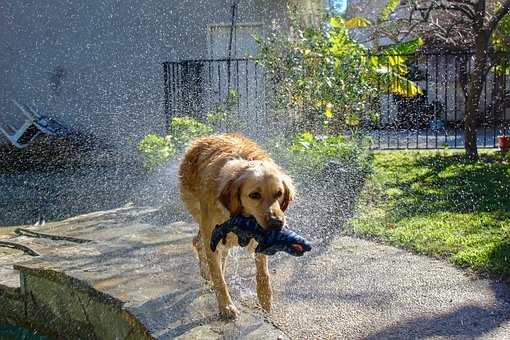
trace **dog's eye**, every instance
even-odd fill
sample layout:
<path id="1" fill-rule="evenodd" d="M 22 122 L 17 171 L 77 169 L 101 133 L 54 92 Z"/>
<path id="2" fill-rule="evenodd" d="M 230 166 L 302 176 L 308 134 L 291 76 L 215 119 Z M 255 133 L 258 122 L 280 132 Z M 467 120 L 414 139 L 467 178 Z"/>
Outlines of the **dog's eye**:
<path id="1" fill-rule="evenodd" d="M 276 195 L 277 198 L 281 197 L 283 193 L 282 192 L 281 190 L 277 192 Z"/>
<path id="2" fill-rule="evenodd" d="M 253 192 L 248 195 L 251 199 L 257 200 L 261 198 L 261 194 L 257 192 Z"/>

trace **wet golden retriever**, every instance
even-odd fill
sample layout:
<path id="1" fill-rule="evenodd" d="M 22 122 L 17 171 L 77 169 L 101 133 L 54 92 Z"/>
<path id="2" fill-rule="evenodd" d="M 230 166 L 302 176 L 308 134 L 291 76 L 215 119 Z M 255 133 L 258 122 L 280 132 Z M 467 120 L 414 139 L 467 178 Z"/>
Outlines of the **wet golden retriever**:
<path id="1" fill-rule="evenodd" d="M 212 280 L 216 294 L 220 313 L 226 318 L 236 318 L 240 313 L 233 303 L 224 278 L 228 248 L 237 245 L 237 237 L 232 233 L 228 235 L 226 244 L 217 248 L 215 253 L 210 248 L 211 233 L 216 224 L 220 224 L 233 215 L 242 214 L 254 217 L 263 228 L 281 228 L 285 223 L 284 212 L 294 197 L 294 189 L 291 180 L 255 142 L 239 134 L 217 134 L 198 139 L 187 150 L 181 164 L 179 173 L 181 197 L 190 213 L 199 225 L 199 231 L 192 241 L 199 257 L 201 275 L 208 280 Z M 267 311 L 271 311 L 272 299 L 272 292 L 269 275 L 267 257 L 261 254 L 255 254 L 257 294 L 261 307 Z M 252 240 L 249 246 L 253 250 L 257 243 Z"/>

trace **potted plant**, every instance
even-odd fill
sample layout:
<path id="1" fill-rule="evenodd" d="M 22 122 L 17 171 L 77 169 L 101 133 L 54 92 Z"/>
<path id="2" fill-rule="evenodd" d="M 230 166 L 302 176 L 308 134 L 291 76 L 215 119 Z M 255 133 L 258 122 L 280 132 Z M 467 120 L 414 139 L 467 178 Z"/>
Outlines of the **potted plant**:
<path id="1" fill-rule="evenodd" d="M 510 136 L 504 134 L 504 131 L 501 131 L 501 135 L 498 135 L 497 138 L 497 143 L 499 150 L 503 153 L 507 153 L 510 148 Z"/>

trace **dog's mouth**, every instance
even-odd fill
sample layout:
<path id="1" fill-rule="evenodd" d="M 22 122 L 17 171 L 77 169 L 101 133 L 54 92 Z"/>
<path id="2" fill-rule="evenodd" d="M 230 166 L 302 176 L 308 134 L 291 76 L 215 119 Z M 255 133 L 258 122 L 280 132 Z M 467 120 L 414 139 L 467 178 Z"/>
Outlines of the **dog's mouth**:
<path id="1" fill-rule="evenodd" d="M 293 244 L 289 246 L 292 250 L 289 253 L 294 256 L 303 256 L 305 252 L 309 250 L 310 249 L 304 249 L 306 248 L 302 246 L 304 245 L 298 244 Z"/>
<path id="2" fill-rule="evenodd" d="M 241 214 L 246 217 L 249 218 L 254 219 L 259 225 L 262 229 L 267 230 L 281 230 L 284 226 L 287 223 L 283 222 L 279 225 L 270 225 L 270 223 L 265 221 L 261 221 L 254 216 L 254 215 L 247 213 L 244 211 L 242 211 Z"/>
<path id="3" fill-rule="evenodd" d="M 247 213 L 243 211 L 243 212 L 240 213 L 245 217 L 255 220 L 259 225 L 260 226 L 265 230 L 268 229 L 265 224 L 261 223 L 261 221 L 260 221 L 253 215 Z"/>
<path id="4" fill-rule="evenodd" d="M 291 255 L 298 256 L 303 256 L 305 252 L 307 252 L 311 250 L 311 246 L 305 244 L 301 244 L 295 243 L 289 246 L 293 250 L 289 252 Z"/>

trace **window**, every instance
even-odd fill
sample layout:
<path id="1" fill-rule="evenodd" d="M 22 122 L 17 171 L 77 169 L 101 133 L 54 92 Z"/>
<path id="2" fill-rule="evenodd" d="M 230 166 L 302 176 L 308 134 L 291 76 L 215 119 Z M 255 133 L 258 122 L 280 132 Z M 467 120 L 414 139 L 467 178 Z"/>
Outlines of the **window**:
<path id="1" fill-rule="evenodd" d="M 328 0 L 328 10 L 331 15 L 344 15 L 347 7 L 347 0 Z"/>
<path id="2" fill-rule="evenodd" d="M 303 21 L 304 25 L 319 25 L 324 14 L 335 15 L 344 15 L 346 10 L 347 0 L 294 0 L 290 2 L 293 3 Z"/>
<path id="3" fill-rule="evenodd" d="M 237 23 L 233 32 L 231 58 L 243 58 L 251 55 L 255 55 L 257 51 L 257 45 L 254 39 L 254 35 L 260 35 L 262 32 L 262 24 Z M 214 24 L 209 26 L 208 46 L 209 58 L 216 59 L 227 58 L 230 39 L 231 28 L 230 24 Z"/>

